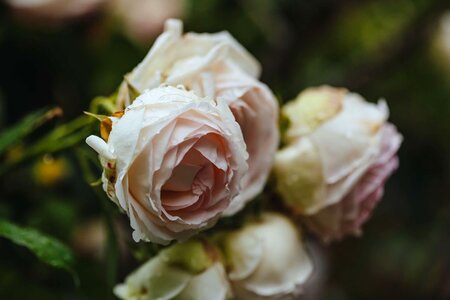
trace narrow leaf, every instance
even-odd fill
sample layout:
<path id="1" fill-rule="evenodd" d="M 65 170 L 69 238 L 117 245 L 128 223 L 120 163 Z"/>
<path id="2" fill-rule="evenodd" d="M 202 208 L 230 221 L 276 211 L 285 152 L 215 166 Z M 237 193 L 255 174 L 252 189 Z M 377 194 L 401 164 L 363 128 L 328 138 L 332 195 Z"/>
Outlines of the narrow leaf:
<path id="1" fill-rule="evenodd" d="M 73 270 L 74 258 L 69 248 L 56 239 L 31 228 L 20 227 L 8 221 L 0 219 L 0 236 L 6 238 L 19 245 L 26 247 L 38 257 L 42 261 L 54 267 L 65 269 L 72 274 L 77 285 L 78 280 Z"/>
<path id="2" fill-rule="evenodd" d="M 53 118 L 62 114 L 61 108 L 55 108 L 50 110 L 46 109 L 35 112 L 27 116 L 16 124 L 0 133 L 0 154 L 2 153 L 9 147 L 20 141 L 23 138 L 30 133 L 35 129 L 47 121 Z"/>

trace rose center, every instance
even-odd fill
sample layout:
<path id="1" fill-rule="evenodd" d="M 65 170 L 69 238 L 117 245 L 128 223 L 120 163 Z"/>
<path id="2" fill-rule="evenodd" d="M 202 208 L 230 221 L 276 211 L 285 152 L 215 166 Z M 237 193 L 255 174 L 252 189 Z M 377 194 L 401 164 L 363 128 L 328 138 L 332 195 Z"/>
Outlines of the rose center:
<path id="1" fill-rule="evenodd" d="M 163 207 L 169 215 L 182 217 L 188 214 L 191 216 L 193 212 L 200 211 L 215 206 L 222 196 L 219 190 L 223 190 L 223 185 L 226 181 L 227 165 L 221 145 L 213 135 L 206 135 L 197 142 L 186 154 L 178 165 L 173 170 L 170 177 L 162 187 L 161 200 Z M 221 183 L 217 185 L 217 182 Z"/>

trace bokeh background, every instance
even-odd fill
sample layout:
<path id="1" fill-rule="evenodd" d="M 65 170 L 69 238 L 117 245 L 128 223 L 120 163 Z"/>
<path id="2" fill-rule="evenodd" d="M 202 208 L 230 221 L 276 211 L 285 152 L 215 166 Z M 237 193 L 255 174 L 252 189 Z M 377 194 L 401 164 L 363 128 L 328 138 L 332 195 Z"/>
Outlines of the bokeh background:
<path id="1" fill-rule="evenodd" d="M 363 236 L 324 246 L 319 246 L 324 270 L 318 289 L 318 299 L 342 300 L 351 299 L 450 299 L 450 2 L 446 0 L 119 0 L 60 0 L 30 1 L 8 0 L 0 4 L 0 131 L 10 127 L 28 114 L 44 107 L 59 106 L 64 115 L 49 122 L 16 144 L 0 157 L 0 164 L 6 164 L 27 151 L 27 147 L 53 129 L 81 115 L 94 97 L 113 93 L 124 75 L 144 57 L 167 17 L 178 17 L 184 20 L 186 31 L 211 32 L 227 30 L 261 61 L 263 68 L 262 81 L 269 85 L 283 103 L 293 98 L 305 87 L 326 84 L 346 87 L 373 101 L 385 97 L 391 110 L 390 119 L 405 137 L 400 153 L 401 167 L 387 184 L 384 199 L 364 228 Z M 69 273 L 40 262 L 30 251 L 0 237 L 0 299 L 113 299 L 111 287 L 137 265 L 144 252 L 137 248 L 132 255 L 126 246 L 129 233 L 127 223 L 106 200 L 87 184 L 77 158 L 87 149 L 76 143 L 68 149 L 51 154 L 37 155 L 18 164 L 9 166 L 7 172 L 0 172 L 0 216 L 21 225 L 33 227 L 62 241 L 74 252 L 80 283 L 77 287 Z M 120 242 L 116 243 L 107 228 L 113 228 Z"/>

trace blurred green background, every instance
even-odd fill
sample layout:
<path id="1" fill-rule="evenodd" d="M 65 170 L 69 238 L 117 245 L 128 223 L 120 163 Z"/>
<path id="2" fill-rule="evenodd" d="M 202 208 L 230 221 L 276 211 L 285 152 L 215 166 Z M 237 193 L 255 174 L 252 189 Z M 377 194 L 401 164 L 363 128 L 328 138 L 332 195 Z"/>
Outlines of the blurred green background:
<path id="1" fill-rule="evenodd" d="M 318 299 L 342 300 L 349 299 L 450 299 L 450 1 L 444 0 L 243 0 L 130 1 L 128 5 L 116 4 L 122 0 L 99 1 L 91 7 L 76 12 L 58 11 L 58 5 L 49 10 L 19 7 L 11 0 L 0 5 L 0 130 L 10 127 L 31 112 L 44 107 L 60 106 L 64 115 L 47 123 L 18 143 L 1 156 L 2 161 L 12 160 L 42 135 L 82 114 L 94 97 L 113 93 L 124 74 L 132 69 L 146 54 L 166 17 L 173 16 L 184 19 L 186 31 L 209 32 L 227 30 L 261 61 L 263 68 L 262 79 L 283 102 L 293 98 L 305 87 L 324 84 L 347 87 L 372 101 L 385 97 L 391 110 L 390 119 L 405 137 L 400 153 L 400 168 L 387 184 L 384 198 L 365 228 L 362 238 L 352 238 L 324 247 L 327 273 Z M 0 173 L 0 216 L 21 225 L 32 227 L 57 238 L 70 247 L 75 254 L 75 270 L 81 282 L 77 288 L 69 274 L 38 261 L 30 251 L 0 237 L 0 299 L 112 299 L 111 287 L 138 264 L 123 244 L 130 241 L 126 217 L 120 216 L 105 198 L 97 195 L 86 182 L 76 158 L 87 151 L 82 141 L 79 146 L 49 155 L 40 155 Z M 108 224 L 114 229 L 122 243 L 117 246 L 107 230 Z M 137 21 L 132 18 L 140 11 L 145 15 Z"/>

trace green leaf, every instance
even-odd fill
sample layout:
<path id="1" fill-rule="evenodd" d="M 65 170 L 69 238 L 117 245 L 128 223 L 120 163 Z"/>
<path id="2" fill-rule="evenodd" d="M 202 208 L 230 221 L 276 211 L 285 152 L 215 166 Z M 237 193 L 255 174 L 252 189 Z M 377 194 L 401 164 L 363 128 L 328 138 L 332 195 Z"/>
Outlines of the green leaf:
<path id="1" fill-rule="evenodd" d="M 61 114 L 61 108 L 55 108 L 50 110 L 46 109 L 43 109 L 30 114 L 13 126 L 3 131 L 0 135 L 0 155 L 9 147 L 13 145 L 29 134 L 35 129 L 47 121 Z"/>
<path id="2" fill-rule="evenodd" d="M 74 258 L 69 248 L 59 241 L 34 229 L 20 227 L 8 221 L 0 219 L 0 236 L 6 238 L 19 245 L 26 247 L 31 251 L 42 261 L 54 267 L 61 268 L 71 273 L 77 286 L 78 284 L 78 279 L 73 270 Z"/>

